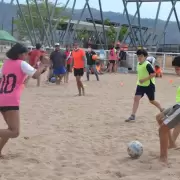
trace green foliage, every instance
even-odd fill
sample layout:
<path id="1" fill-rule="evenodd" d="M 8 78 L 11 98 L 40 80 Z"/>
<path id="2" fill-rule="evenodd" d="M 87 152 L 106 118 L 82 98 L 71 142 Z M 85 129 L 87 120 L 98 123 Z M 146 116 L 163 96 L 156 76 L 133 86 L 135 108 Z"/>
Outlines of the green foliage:
<path id="1" fill-rule="evenodd" d="M 39 37 L 40 41 L 43 41 L 45 33 L 44 34 L 43 26 L 41 22 L 41 20 L 37 11 L 36 5 L 34 0 L 30 0 L 32 1 L 29 1 L 30 6 L 30 10 L 33 18 L 33 25 L 32 25 L 28 9 L 28 5 L 21 5 L 21 8 L 30 31 L 32 35 L 33 27 L 34 25 L 34 30 L 37 36 Z M 20 12 L 18 12 L 19 15 L 17 19 L 14 20 L 15 26 L 16 24 L 16 33 L 17 31 L 19 35 L 19 39 L 21 40 L 29 35 L 28 34 L 28 33 L 25 25 L 21 16 L 20 17 Z M 40 10 L 41 15 L 43 19 L 46 30 L 47 29 L 49 25 L 47 7 L 46 9 L 45 0 L 40 0 L 42 1 L 38 2 L 38 6 Z M 59 16 L 60 12 L 61 12 L 63 7 L 56 7 L 54 12 L 54 16 L 53 19 L 57 19 Z M 48 5 L 50 13 L 51 14 L 54 7 L 54 4 L 50 2 L 49 1 Z M 62 17 L 62 19 L 59 23 L 57 29 L 58 29 L 61 23 L 65 21 L 62 21 L 68 18 L 66 17 Z M 54 27 L 56 23 L 56 21 L 52 21 L 52 27 Z"/>
<path id="2" fill-rule="evenodd" d="M 110 24 L 112 23 L 109 21 L 111 20 L 108 19 L 104 20 L 104 24 L 110 27 L 108 29 L 106 32 L 106 34 L 108 41 L 108 43 L 111 44 L 115 42 L 116 38 L 117 32 L 114 26 Z M 122 41 L 124 37 L 124 36 L 126 33 L 128 29 L 127 27 L 123 26 L 122 25 L 118 39 L 120 41 Z"/>
<path id="3" fill-rule="evenodd" d="M 86 39 L 87 40 L 89 36 L 89 34 L 86 28 L 82 28 L 84 29 L 77 31 L 77 39 L 81 40 Z"/>

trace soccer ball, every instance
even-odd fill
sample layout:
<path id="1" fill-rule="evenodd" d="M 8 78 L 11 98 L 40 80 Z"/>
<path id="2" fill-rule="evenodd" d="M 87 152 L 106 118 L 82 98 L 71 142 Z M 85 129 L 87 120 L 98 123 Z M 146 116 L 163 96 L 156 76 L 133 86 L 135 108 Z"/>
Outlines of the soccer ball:
<path id="1" fill-rule="evenodd" d="M 129 143 L 128 146 L 127 150 L 130 157 L 133 158 L 139 158 L 143 153 L 143 145 L 138 141 L 133 141 Z"/>

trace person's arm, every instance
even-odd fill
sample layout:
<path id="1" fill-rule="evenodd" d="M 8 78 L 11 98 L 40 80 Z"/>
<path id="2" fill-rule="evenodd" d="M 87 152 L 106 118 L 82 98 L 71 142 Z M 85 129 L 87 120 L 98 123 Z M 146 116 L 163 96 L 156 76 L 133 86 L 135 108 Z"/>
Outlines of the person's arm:
<path id="1" fill-rule="evenodd" d="M 84 66 L 87 67 L 87 61 L 86 54 L 84 50 L 82 50 L 82 57 L 84 62 Z"/>
<path id="2" fill-rule="evenodd" d="M 146 68 L 149 73 L 149 76 L 145 78 L 140 80 L 141 84 L 142 83 L 151 79 L 156 76 L 156 74 L 151 64 L 147 64 Z"/>
<path id="3" fill-rule="evenodd" d="M 53 65 L 53 60 L 52 62 L 53 56 L 53 51 L 50 55 L 50 69 L 52 69 Z"/>
<path id="4" fill-rule="evenodd" d="M 26 62 L 24 61 L 22 61 L 21 66 L 21 68 L 24 74 L 26 74 L 28 76 L 32 77 L 33 79 L 37 79 L 41 74 L 47 67 L 47 65 L 41 64 L 38 69 L 36 69 L 30 65 Z"/>

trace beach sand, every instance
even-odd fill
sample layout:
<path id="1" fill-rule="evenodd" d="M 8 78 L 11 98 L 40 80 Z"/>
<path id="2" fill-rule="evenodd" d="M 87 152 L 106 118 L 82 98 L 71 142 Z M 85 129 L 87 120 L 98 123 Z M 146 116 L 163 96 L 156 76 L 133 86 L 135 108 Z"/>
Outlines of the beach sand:
<path id="1" fill-rule="evenodd" d="M 60 86 L 53 84 L 48 85 L 44 83 L 38 88 L 35 87 L 35 81 L 31 80 L 28 88 L 24 89 L 21 105 L 21 133 L 19 138 L 10 140 L 4 150 L 5 159 L 0 160 L 0 179 L 3 180 L 101 180 L 180 180 L 180 150 L 169 150 L 169 167 L 164 167 L 158 162 L 159 148 L 158 127 L 154 116 L 159 112 L 156 108 L 149 104 L 146 96 L 142 100 L 137 115 L 137 119 L 136 123 L 125 123 L 124 120 L 130 115 L 132 107 L 134 93 L 136 85 L 136 75 L 130 74 L 119 74 L 113 75 L 105 74 L 100 77 L 100 82 L 95 81 L 95 76 L 91 75 L 91 82 L 84 81 L 86 88 L 86 97 L 74 97 L 77 93 L 76 84 L 72 75 L 69 84 L 64 84 Z M 180 79 L 174 76 L 164 76 L 163 79 L 157 79 L 156 98 L 166 107 L 173 104 L 175 100 L 176 89 L 179 84 Z M 138 140 L 144 145 L 144 153 L 139 159 L 133 160 L 128 157 L 127 150 L 127 143 L 133 140 Z M 2 117 L 0 123 L 1 127 L 5 127 Z"/>

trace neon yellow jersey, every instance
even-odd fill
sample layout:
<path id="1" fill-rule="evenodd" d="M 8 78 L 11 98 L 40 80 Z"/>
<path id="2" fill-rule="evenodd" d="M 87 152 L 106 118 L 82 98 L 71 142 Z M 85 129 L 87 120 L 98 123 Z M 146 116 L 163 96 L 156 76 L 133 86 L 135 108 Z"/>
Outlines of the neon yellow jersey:
<path id="1" fill-rule="evenodd" d="M 146 67 L 147 67 L 148 64 L 152 65 L 147 61 L 144 61 L 143 64 L 138 63 L 137 67 L 137 71 L 138 77 L 137 85 L 141 86 L 146 87 L 150 85 L 150 83 L 151 81 L 154 85 L 155 83 L 155 77 L 151 78 L 151 80 L 148 80 L 141 84 L 139 81 L 140 80 L 148 77 L 149 76 L 149 72 L 148 72 Z"/>
<path id="2" fill-rule="evenodd" d="M 176 103 L 180 103 L 180 87 L 177 88 L 176 97 Z"/>
<path id="3" fill-rule="evenodd" d="M 0 69 L 3 65 L 3 62 L 1 60 L 0 63 Z"/>

